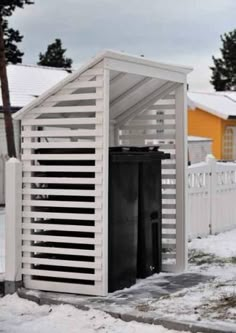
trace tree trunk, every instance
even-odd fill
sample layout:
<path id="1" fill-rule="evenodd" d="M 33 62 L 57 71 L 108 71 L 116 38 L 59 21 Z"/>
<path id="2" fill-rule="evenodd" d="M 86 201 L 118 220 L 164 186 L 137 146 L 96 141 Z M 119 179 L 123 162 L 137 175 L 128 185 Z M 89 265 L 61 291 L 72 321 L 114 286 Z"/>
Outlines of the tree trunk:
<path id="1" fill-rule="evenodd" d="M 1 91 L 2 95 L 3 109 L 5 124 L 7 147 L 9 157 L 16 157 L 16 153 L 14 137 L 14 131 L 12 117 L 11 112 L 10 101 L 9 90 L 7 74 L 6 65 L 5 51 L 3 35 L 3 30 L 2 26 L 3 20 L 1 14 L 0 16 L 0 71 Z"/>

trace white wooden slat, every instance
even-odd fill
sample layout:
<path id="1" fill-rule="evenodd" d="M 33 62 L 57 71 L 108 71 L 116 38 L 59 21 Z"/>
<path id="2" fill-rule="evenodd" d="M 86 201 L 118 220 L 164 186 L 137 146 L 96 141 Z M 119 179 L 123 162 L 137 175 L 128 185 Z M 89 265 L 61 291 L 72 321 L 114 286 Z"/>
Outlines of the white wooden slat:
<path id="1" fill-rule="evenodd" d="M 86 112 L 90 113 L 94 112 L 98 113 L 103 112 L 103 108 L 99 106 L 95 105 L 86 105 L 84 106 L 50 106 L 38 107 L 33 110 L 32 109 L 32 114 L 59 114 L 70 113 L 86 113 Z"/>
<path id="2" fill-rule="evenodd" d="M 39 253 L 43 253 L 54 254 L 52 253 L 59 254 L 71 255 L 82 256 L 93 256 L 100 257 L 101 255 L 101 249 L 102 248 L 98 247 L 94 250 L 84 250 L 71 248 L 71 249 L 66 248 L 50 247 L 37 246 L 27 245 L 23 245 L 22 247 L 22 251 L 24 252 Z"/>
<path id="3" fill-rule="evenodd" d="M 23 200 L 22 202 L 24 207 L 35 207 L 33 206 L 40 207 L 59 207 L 78 208 L 97 208 L 97 209 L 102 207 L 101 199 L 100 199 L 96 197 L 96 201 L 94 202 L 87 202 L 81 201 L 80 203 L 79 198 L 77 202 L 67 201 L 62 201 L 42 200 Z"/>
<path id="4" fill-rule="evenodd" d="M 175 114 L 167 114 L 163 113 L 165 114 L 157 114 L 149 115 L 151 114 L 140 115 L 139 117 L 135 118 L 134 117 L 134 121 L 138 121 L 155 120 L 175 120 Z"/>
<path id="5" fill-rule="evenodd" d="M 23 148 L 35 149 L 40 148 L 101 148 L 102 146 L 102 141 L 88 142 L 90 141 L 82 141 L 78 142 L 33 142 L 23 142 L 21 146 Z"/>
<path id="6" fill-rule="evenodd" d="M 162 255 L 162 259 L 165 259 L 163 260 L 168 259 L 176 259 L 176 253 L 163 253 Z"/>
<path id="7" fill-rule="evenodd" d="M 176 239 L 176 234 L 174 234 L 162 233 L 162 239 Z"/>
<path id="8" fill-rule="evenodd" d="M 24 212 L 23 210 L 22 215 L 23 217 L 38 218 L 48 218 L 76 220 L 91 220 L 100 221 L 101 219 L 101 213 L 89 214 L 83 214 L 67 213 L 41 212 L 40 211 L 34 212 Z"/>
<path id="9" fill-rule="evenodd" d="M 101 272 L 97 272 L 94 274 L 87 274 L 70 272 L 62 271 L 64 272 L 56 271 L 52 271 L 42 270 L 32 269 L 22 268 L 22 273 L 26 275 L 46 276 L 47 277 L 56 277 L 72 279 L 92 280 L 93 281 L 97 280 L 100 281 L 101 279 Z"/>
<path id="10" fill-rule="evenodd" d="M 48 102 L 58 102 L 71 101 L 90 100 L 95 100 L 100 99 L 104 96 L 102 94 L 96 93 L 92 93 L 82 94 L 78 93 L 70 94 L 64 94 L 63 92 L 61 93 L 56 94 L 58 95 L 50 96 L 52 97 L 48 98 Z"/>
<path id="11" fill-rule="evenodd" d="M 174 140 L 175 138 L 175 134 L 169 133 L 171 134 L 161 133 L 155 133 L 157 134 L 152 134 L 140 135 L 138 134 L 120 135 L 120 139 L 123 140 L 131 139 L 130 140 L 134 139 L 153 140 L 151 139 L 156 140 L 154 139 L 161 140 L 166 140 L 164 139 Z"/>
<path id="12" fill-rule="evenodd" d="M 163 170 L 168 169 L 168 170 L 172 169 L 175 170 L 176 168 L 176 164 L 166 164 L 162 163 L 162 168 Z"/>
<path id="13" fill-rule="evenodd" d="M 176 229 L 176 224 L 174 223 L 162 223 L 162 229 Z"/>
<path id="14" fill-rule="evenodd" d="M 27 188 L 23 188 L 23 194 L 38 195 L 51 195 L 70 196 L 89 196 L 87 197 L 101 196 L 101 189 L 93 190 L 77 190 L 53 189 L 45 189 Z"/>
<path id="15" fill-rule="evenodd" d="M 99 289 L 96 284 L 94 285 L 86 285 L 75 283 L 77 284 L 69 283 L 53 282 L 47 281 L 33 280 L 29 282 L 27 282 L 27 287 L 30 289 L 42 290 L 49 291 L 58 292 L 62 292 L 62 293 L 66 291 L 68 293 L 78 294 L 93 295 L 91 296 L 98 295 L 103 296 L 103 293 L 100 287 Z"/>
<path id="16" fill-rule="evenodd" d="M 23 183 L 40 184 L 100 184 L 98 185 L 102 184 L 102 180 L 101 176 L 98 175 L 96 178 L 76 178 L 70 177 L 72 178 L 64 177 L 23 177 Z"/>
<path id="17" fill-rule="evenodd" d="M 34 119 L 28 119 L 22 120 L 22 124 L 25 125 L 48 126 L 63 125 L 73 125 L 92 124 L 102 124 L 102 117 L 95 117 L 85 118 L 79 117 L 77 118 L 54 118 Z"/>
<path id="18" fill-rule="evenodd" d="M 102 265 L 100 260 L 95 261 L 97 262 L 92 262 L 76 261 L 70 260 L 52 259 L 32 257 L 24 257 L 23 255 L 22 260 L 22 262 L 25 263 L 42 265 L 46 265 L 70 267 L 84 268 L 101 269 Z"/>
<path id="19" fill-rule="evenodd" d="M 166 219 L 176 219 L 176 214 L 170 214 L 172 213 L 167 214 L 163 213 L 165 214 L 162 214 L 162 218 L 163 220 Z"/>
<path id="20" fill-rule="evenodd" d="M 121 128 L 121 130 L 164 130 L 173 130 L 175 129 L 175 125 L 173 124 L 169 125 L 161 124 L 156 123 L 158 124 L 134 124 L 126 125 Z"/>
<path id="21" fill-rule="evenodd" d="M 176 185 L 174 184 L 162 184 L 162 188 L 165 189 L 176 189 Z"/>
<path id="22" fill-rule="evenodd" d="M 173 104 L 156 104 L 150 107 L 149 110 L 159 110 L 157 111 L 162 110 L 160 111 L 165 110 L 175 110 L 175 104 L 171 103 Z"/>
<path id="23" fill-rule="evenodd" d="M 176 175 L 174 174 L 163 174 L 162 176 L 162 180 L 170 179 L 174 180 L 173 179 L 175 180 L 176 179 Z"/>
<path id="24" fill-rule="evenodd" d="M 62 225 L 62 224 L 53 223 L 47 224 L 49 223 L 35 223 L 31 222 L 29 223 L 23 223 L 22 225 L 22 229 L 39 230 L 51 230 L 66 231 L 85 232 L 100 232 L 102 231 L 102 227 L 101 224 L 96 222 L 96 225 L 94 226 L 73 225 L 67 224 Z"/>
<path id="25" fill-rule="evenodd" d="M 22 156 L 22 160 L 63 160 L 67 161 L 72 160 L 78 160 L 76 161 L 83 160 L 93 160 L 93 161 L 102 159 L 102 154 L 29 154 L 27 155 L 23 154 Z"/>
<path id="26" fill-rule="evenodd" d="M 162 194 L 162 199 L 168 200 L 172 199 L 170 200 L 176 199 L 176 194 Z"/>
<path id="27" fill-rule="evenodd" d="M 37 241 L 57 243 L 77 244 L 80 244 L 101 245 L 102 241 L 101 237 L 90 238 L 74 237 L 66 237 L 51 235 L 53 236 L 43 235 L 27 234 L 23 234 L 22 236 L 22 240 Z"/>
<path id="28" fill-rule="evenodd" d="M 175 143 L 157 143 L 157 145 L 158 145 L 160 149 L 165 150 L 174 150 L 175 148 Z"/>
<path id="29" fill-rule="evenodd" d="M 170 244 L 166 243 L 162 243 L 162 248 L 165 249 L 176 249 L 176 244 L 170 243 L 172 244 L 168 243 Z"/>
<path id="30" fill-rule="evenodd" d="M 174 204 L 170 204 L 162 203 L 162 209 L 176 209 L 176 205 Z"/>
<path id="31" fill-rule="evenodd" d="M 66 166 L 68 165 L 62 166 L 49 166 L 45 165 L 29 166 L 25 166 L 25 164 L 23 164 L 23 172 L 37 172 L 35 171 L 42 172 L 100 172 L 102 171 L 102 167 L 100 166 L 79 166 L 81 165 L 75 166 Z"/>
<path id="32" fill-rule="evenodd" d="M 101 80 L 91 81 L 74 81 L 68 84 L 67 84 L 65 88 L 67 89 L 67 88 L 69 89 L 76 88 L 74 89 L 79 88 L 89 88 L 93 87 L 97 88 L 98 87 L 102 87 L 103 85 L 103 80 L 99 79 Z"/>
<path id="33" fill-rule="evenodd" d="M 94 130 L 90 129 L 82 129 L 74 130 L 66 129 L 64 130 L 52 130 L 26 131 L 22 131 L 22 136 L 23 138 L 30 137 L 39 137 L 37 138 L 44 137 L 79 137 L 90 137 L 94 136 L 95 137 L 99 137 L 103 135 L 103 133 L 102 129 L 98 129 Z"/>

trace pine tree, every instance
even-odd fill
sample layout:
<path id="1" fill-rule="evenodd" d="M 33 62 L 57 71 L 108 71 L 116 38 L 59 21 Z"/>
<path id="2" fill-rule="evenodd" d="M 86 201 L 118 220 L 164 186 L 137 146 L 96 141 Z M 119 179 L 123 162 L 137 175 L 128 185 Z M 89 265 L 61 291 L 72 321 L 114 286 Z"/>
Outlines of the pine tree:
<path id="1" fill-rule="evenodd" d="M 216 90 L 217 91 L 222 91 L 231 90 L 236 91 L 236 28 L 234 30 L 221 36 L 222 46 L 220 49 L 221 53 L 221 57 L 219 58 L 212 57 L 215 66 L 209 68 L 213 71 L 212 72 L 211 82 Z"/>
<path id="2" fill-rule="evenodd" d="M 0 72 L 1 90 L 3 105 L 3 111 L 4 115 L 7 144 L 8 153 L 9 157 L 16 157 L 16 152 L 14 138 L 14 133 L 11 113 L 10 100 L 8 81 L 6 67 L 7 60 L 5 47 L 10 45 L 12 45 L 11 41 L 21 40 L 21 37 L 18 31 L 8 29 L 9 35 L 8 41 L 4 41 L 4 35 L 6 34 L 6 30 L 5 30 L 8 26 L 4 17 L 8 17 L 12 15 L 12 14 L 16 8 L 23 8 L 27 4 L 32 4 L 32 1 L 28 0 L 1 0 L 0 7 Z M 9 55 L 12 55 L 12 51 L 14 51 L 14 46 L 13 49 L 9 48 Z M 18 53 L 17 57 L 19 58 L 20 54 Z"/>
<path id="3" fill-rule="evenodd" d="M 47 50 L 44 54 L 40 53 L 39 56 L 39 60 L 38 64 L 41 65 L 52 67 L 63 68 L 71 68 L 72 63 L 72 59 L 68 58 L 65 57 L 65 55 L 66 49 L 62 48 L 62 43 L 60 39 L 55 39 L 55 43 L 54 41 L 53 43 L 48 45 Z"/>

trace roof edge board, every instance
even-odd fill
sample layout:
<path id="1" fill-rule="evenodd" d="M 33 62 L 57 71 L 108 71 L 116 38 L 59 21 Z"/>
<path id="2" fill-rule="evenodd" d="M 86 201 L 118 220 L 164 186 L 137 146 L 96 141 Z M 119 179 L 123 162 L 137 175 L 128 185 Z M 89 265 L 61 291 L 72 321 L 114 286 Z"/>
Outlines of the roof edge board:
<path id="1" fill-rule="evenodd" d="M 106 57 L 104 60 L 104 66 L 106 69 L 113 70 L 126 73 L 139 75 L 148 77 L 160 79 L 168 81 L 176 82 L 181 83 L 186 83 L 186 73 L 179 72 L 173 71 L 169 69 L 166 69 L 155 66 L 151 66 L 147 64 L 141 64 L 129 61 L 111 58 Z"/>
<path id="2" fill-rule="evenodd" d="M 164 63 L 153 60 L 147 58 L 124 53 L 111 50 L 106 50 L 104 53 L 105 57 L 119 60 L 123 60 L 129 62 L 134 62 L 138 64 L 142 64 L 146 66 L 148 66 L 165 69 L 167 70 L 179 72 L 187 74 L 191 72 L 193 69 L 192 67 L 184 66 L 180 66 L 172 64 Z"/>

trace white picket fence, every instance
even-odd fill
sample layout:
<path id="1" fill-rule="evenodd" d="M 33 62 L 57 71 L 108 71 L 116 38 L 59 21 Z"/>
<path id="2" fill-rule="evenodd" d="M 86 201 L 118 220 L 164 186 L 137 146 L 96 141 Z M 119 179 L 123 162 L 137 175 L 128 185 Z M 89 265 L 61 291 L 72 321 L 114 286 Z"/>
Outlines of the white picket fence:
<path id="1" fill-rule="evenodd" d="M 236 163 L 225 163 L 216 161 L 213 156 L 208 156 L 206 162 L 195 164 L 188 168 L 188 203 L 187 207 L 188 215 L 188 231 L 189 239 L 200 237 L 229 230 L 236 226 Z"/>

